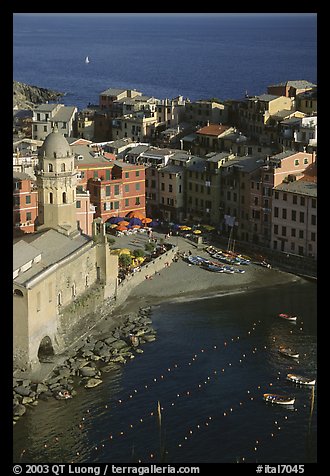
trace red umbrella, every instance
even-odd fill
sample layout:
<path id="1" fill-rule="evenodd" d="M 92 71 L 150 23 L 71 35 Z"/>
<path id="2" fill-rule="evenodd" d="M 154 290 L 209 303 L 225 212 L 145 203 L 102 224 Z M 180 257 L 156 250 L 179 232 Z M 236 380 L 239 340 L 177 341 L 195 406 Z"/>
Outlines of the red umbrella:
<path id="1" fill-rule="evenodd" d="M 116 230 L 120 231 L 124 231 L 127 230 L 127 227 L 123 225 L 118 225 L 116 229 Z"/>
<path id="2" fill-rule="evenodd" d="M 145 216 L 141 211 L 135 210 L 137 211 L 132 211 L 127 214 L 126 217 L 129 218 L 137 218 L 141 219 L 145 217 Z"/>
<path id="3" fill-rule="evenodd" d="M 152 219 L 147 217 L 142 219 L 141 218 L 142 223 L 147 224 L 152 222 Z"/>

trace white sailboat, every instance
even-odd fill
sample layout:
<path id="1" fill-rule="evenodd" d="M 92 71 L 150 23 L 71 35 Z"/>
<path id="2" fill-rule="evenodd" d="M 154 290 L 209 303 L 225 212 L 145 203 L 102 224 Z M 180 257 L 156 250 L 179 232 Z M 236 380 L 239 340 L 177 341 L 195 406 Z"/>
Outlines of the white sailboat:
<path id="1" fill-rule="evenodd" d="M 87 56 L 86 55 L 85 62 L 86 64 L 90 63 L 89 57 Z"/>

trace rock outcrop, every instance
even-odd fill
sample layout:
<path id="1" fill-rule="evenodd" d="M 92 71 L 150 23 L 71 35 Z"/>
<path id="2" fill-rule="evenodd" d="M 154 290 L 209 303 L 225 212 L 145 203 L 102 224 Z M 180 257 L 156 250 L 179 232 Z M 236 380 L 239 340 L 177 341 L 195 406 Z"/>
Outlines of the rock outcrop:
<path id="1" fill-rule="evenodd" d="M 40 104 L 44 103 L 48 101 L 56 101 L 66 94 L 64 93 L 53 90 L 30 85 L 21 82 L 13 81 L 13 107 L 16 109 L 33 109 Z"/>

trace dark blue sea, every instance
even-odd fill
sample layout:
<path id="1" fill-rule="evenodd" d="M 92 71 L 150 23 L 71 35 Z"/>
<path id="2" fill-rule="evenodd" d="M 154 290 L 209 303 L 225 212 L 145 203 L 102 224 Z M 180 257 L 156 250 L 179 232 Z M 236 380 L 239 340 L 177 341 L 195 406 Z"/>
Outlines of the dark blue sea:
<path id="1" fill-rule="evenodd" d="M 160 462 L 160 447 L 164 449 L 163 461 L 170 463 L 234 463 L 238 462 L 291 463 L 317 462 L 317 390 L 297 387 L 286 380 L 286 374 L 291 371 L 316 377 L 317 367 L 316 284 L 299 281 L 293 284 L 222 297 L 183 303 L 164 303 L 153 309 L 152 317 L 158 340 L 144 346 L 144 352 L 117 371 L 103 375 L 104 383 L 92 391 L 79 387 L 78 395 L 70 401 L 42 401 L 14 425 L 14 461 L 67 463 L 72 462 Z M 163 98 L 181 95 L 192 100 L 214 97 L 239 99 L 246 94 L 263 94 L 268 85 L 289 80 L 303 79 L 316 83 L 316 14 L 100 14 L 57 15 L 15 14 L 14 19 L 14 80 L 66 92 L 62 102 L 84 108 L 89 102 L 97 104 L 99 93 L 109 87 L 137 89 L 147 95 Z M 296 403 L 293 409 L 264 404 L 262 394 L 268 391 L 296 395 Z M 302 355 L 298 363 L 279 356 L 278 345 L 292 346 Z M 282 321 L 274 316 L 285 309 L 299 316 L 297 324 Z M 161 406 L 161 432 L 157 410 L 159 401 Z M 89 65 L 84 62 L 86 55 L 91 59 Z"/>
<path id="2" fill-rule="evenodd" d="M 143 346 L 144 352 L 117 370 L 102 376 L 103 384 L 91 391 L 77 386 L 78 394 L 73 400 L 43 402 L 23 416 L 14 427 L 14 462 L 85 463 L 109 462 L 146 463 L 164 461 L 168 463 L 266 463 L 301 464 L 317 461 L 317 383 L 315 389 L 298 386 L 286 380 L 287 373 L 293 372 L 317 378 L 316 303 L 316 284 L 298 281 L 289 285 L 209 299 L 177 303 L 164 303 L 154 308 L 152 314 L 153 325 L 157 332 L 157 340 Z M 285 407 L 264 403 L 262 395 L 269 392 L 296 396 L 294 407 Z M 280 345 L 293 348 L 301 355 L 298 361 L 281 356 L 278 351 Z M 287 322 L 276 315 L 283 310 L 296 313 L 298 317 L 297 323 Z M 161 426 L 159 425 L 158 402 L 161 408 Z M 160 448 L 165 456 L 161 461 Z"/>
<path id="3" fill-rule="evenodd" d="M 181 95 L 193 100 L 215 97 L 222 99 L 240 99 L 247 93 L 252 96 L 264 93 L 269 85 L 290 80 L 303 79 L 317 83 L 317 14 L 239 14 L 203 13 L 177 14 L 54 14 L 14 14 L 13 63 L 13 78 L 18 81 L 66 92 L 63 103 L 84 108 L 89 102 L 97 104 L 99 93 L 110 87 L 136 89 L 142 93 L 162 99 Z M 85 56 L 90 57 L 90 64 L 85 64 Z"/>

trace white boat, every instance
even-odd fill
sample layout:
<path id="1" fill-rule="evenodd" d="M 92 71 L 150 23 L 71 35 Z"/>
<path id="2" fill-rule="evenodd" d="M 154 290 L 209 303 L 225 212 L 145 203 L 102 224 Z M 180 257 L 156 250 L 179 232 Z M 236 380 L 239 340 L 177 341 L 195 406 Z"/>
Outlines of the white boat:
<path id="1" fill-rule="evenodd" d="M 287 374 L 287 379 L 297 384 L 306 385 L 311 385 L 311 386 L 315 385 L 316 381 L 316 379 L 313 379 L 305 377 L 300 375 L 294 374 Z"/>
<path id="2" fill-rule="evenodd" d="M 279 349 L 279 352 L 283 355 L 287 357 L 295 358 L 299 358 L 299 353 L 295 351 L 290 348 L 285 347 L 281 346 Z"/>
<path id="3" fill-rule="evenodd" d="M 282 313 L 278 314 L 278 317 L 282 318 L 288 321 L 295 321 L 297 320 L 297 316 L 292 315 L 285 313 Z"/>
<path id="4" fill-rule="evenodd" d="M 288 405 L 293 405 L 295 401 L 295 397 L 279 395 L 277 394 L 267 394 L 269 393 L 265 394 L 264 393 L 263 397 L 265 401 L 273 404 Z"/>
<path id="5" fill-rule="evenodd" d="M 87 56 L 86 55 L 85 62 L 86 64 L 90 63 L 89 57 Z"/>

